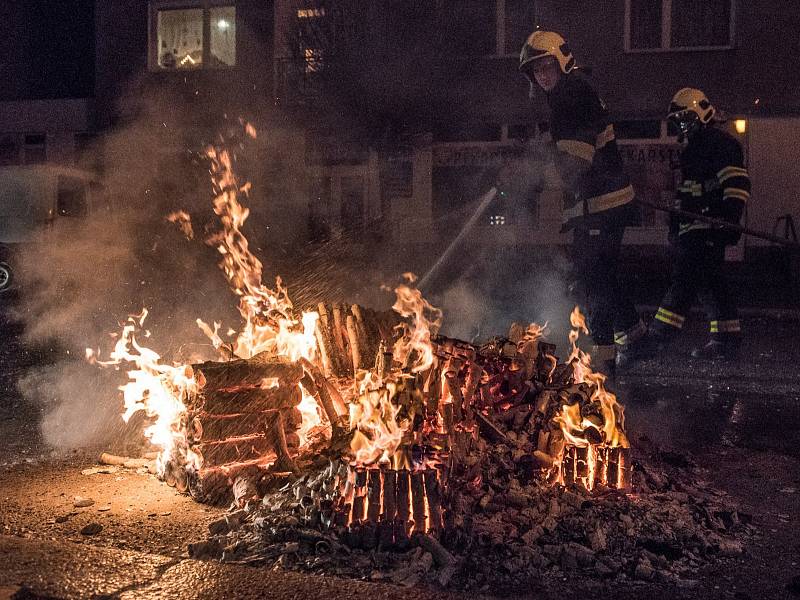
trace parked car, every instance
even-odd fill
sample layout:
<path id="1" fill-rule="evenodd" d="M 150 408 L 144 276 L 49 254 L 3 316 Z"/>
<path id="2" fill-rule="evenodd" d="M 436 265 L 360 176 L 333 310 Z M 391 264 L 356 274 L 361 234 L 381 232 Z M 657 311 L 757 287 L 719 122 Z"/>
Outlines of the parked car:
<path id="1" fill-rule="evenodd" d="M 4 166 L 0 168 L 0 294 L 14 288 L 21 253 L 31 245 L 44 242 L 60 221 L 85 220 L 92 212 L 99 187 L 97 177 L 90 172 L 68 167 L 45 164 Z"/>

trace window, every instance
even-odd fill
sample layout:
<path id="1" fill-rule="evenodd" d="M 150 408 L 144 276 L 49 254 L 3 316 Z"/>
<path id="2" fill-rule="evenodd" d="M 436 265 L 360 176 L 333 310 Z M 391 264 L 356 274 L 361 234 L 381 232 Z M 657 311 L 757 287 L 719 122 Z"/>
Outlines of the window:
<path id="1" fill-rule="evenodd" d="M 323 48 L 330 44 L 329 31 L 331 24 L 325 21 L 326 13 L 324 7 L 307 7 L 298 9 L 296 13 L 301 56 L 303 60 L 305 73 L 310 74 L 322 71 L 324 64 L 324 53 Z"/>
<path id="2" fill-rule="evenodd" d="M 209 0 L 198 1 L 182 5 L 164 1 L 152 2 L 150 16 L 151 38 L 151 67 L 157 70 L 182 70 L 209 67 L 214 68 L 236 66 L 236 14 L 234 6 L 212 6 Z"/>
<path id="3" fill-rule="evenodd" d="M 701 3 L 694 0 L 626 0 L 625 47 L 627 51 L 679 50 L 696 49 L 722 49 L 733 47 L 735 0 L 707 0 Z"/>

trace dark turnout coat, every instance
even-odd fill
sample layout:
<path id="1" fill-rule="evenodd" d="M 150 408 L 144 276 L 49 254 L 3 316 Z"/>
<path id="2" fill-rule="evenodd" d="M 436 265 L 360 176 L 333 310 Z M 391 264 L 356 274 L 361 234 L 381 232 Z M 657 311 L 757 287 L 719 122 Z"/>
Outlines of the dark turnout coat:
<path id="1" fill-rule="evenodd" d="M 707 126 L 691 136 L 680 158 L 681 172 L 681 182 L 678 187 L 677 203 L 682 210 L 738 224 L 750 195 L 751 184 L 748 173 L 744 165 L 741 145 L 733 136 L 714 126 Z M 673 217 L 670 224 L 671 234 L 682 238 L 689 234 L 723 244 L 736 244 L 741 234 L 737 232 L 724 231 L 710 224 L 694 220 L 689 217 Z"/>
<path id="2" fill-rule="evenodd" d="M 637 223 L 638 213 L 633 205 L 634 191 L 624 170 L 622 161 L 616 141 L 613 125 L 609 122 L 607 108 L 589 82 L 574 71 L 561 77 L 555 88 L 546 95 L 551 110 L 550 131 L 557 150 L 556 164 L 567 191 L 562 214 L 562 231 L 568 231 L 577 226 L 592 228 L 614 226 L 623 227 Z"/>

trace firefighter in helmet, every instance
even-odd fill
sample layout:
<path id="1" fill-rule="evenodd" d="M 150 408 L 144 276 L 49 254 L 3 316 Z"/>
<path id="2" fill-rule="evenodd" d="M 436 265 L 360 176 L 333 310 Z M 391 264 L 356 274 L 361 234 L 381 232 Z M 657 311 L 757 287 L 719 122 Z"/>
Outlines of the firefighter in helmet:
<path id="1" fill-rule="evenodd" d="M 741 233 L 687 217 L 672 216 L 670 221 L 670 237 L 676 248 L 671 284 L 653 320 L 645 343 L 631 353 L 634 359 L 640 354 L 650 354 L 663 347 L 681 331 L 688 311 L 697 296 L 702 292 L 709 323 L 710 339 L 706 345 L 691 352 L 694 358 L 735 359 L 740 343 L 741 331 L 735 302 L 724 274 L 725 247 L 738 243 Z M 736 139 L 717 125 L 714 107 L 703 92 L 694 88 L 682 88 L 674 95 L 668 111 L 668 119 L 677 129 L 679 142 L 686 143 L 680 157 L 681 182 L 677 188 L 676 206 L 682 210 L 738 225 L 750 195 L 750 180 L 744 164 L 742 147 Z"/>
<path id="2" fill-rule="evenodd" d="M 562 215 L 562 232 L 573 231 L 573 262 L 578 283 L 585 295 L 589 326 L 595 345 L 593 357 L 608 372 L 613 373 L 615 353 L 644 335 L 646 330 L 633 304 L 623 291 L 618 281 L 618 266 L 621 244 L 625 228 L 638 222 L 638 212 L 633 203 L 634 191 L 625 173 L 607 108 L 591 85 L 580 73 L 568 44 L 560 35 L 552 31 L 536 30 L 527 39 L 521 51 L 519 69 L 528 79 L 532 97 L 538 87 L 544 92 L 551 112 L 549 129 L 555 146 L 555 163 L 565 187 L 564 203 Z"/>

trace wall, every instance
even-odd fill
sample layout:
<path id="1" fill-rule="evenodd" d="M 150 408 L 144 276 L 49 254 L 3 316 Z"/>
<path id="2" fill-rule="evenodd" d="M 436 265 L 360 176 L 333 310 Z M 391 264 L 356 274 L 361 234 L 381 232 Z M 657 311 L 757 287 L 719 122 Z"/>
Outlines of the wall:
<path id="1" fill-rule="evenodd" d="M 771 233 L 777 217 L 789 213 L 793 215 L 796 229 L 800 235 L 800 175 L 794 150 L 800 146 L 800 119 L 777 118 L 773 119 L 753 119 L 748 121 L 749 169 L 753 185 L 752 196 L 748 209 L 748 224 L 751 228 Z M 750 237 L 746 244 L 756 246 L 770 243 Z M 782 228 L 778 233 L 782 235 Z"/>

